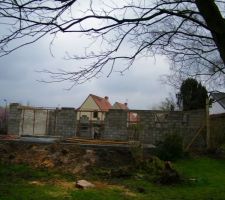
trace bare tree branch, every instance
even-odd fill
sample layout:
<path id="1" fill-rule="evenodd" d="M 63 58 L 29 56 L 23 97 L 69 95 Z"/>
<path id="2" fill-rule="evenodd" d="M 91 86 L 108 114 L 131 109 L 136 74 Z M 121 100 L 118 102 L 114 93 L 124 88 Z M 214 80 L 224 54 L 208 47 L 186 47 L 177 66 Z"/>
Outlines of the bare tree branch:
<path id="1" fill-rule="evenodd" d="M 62 69 L 57 72 L 46 70 L 43 71 L 49 74 L 52 82 L 70 81 L 74 85 L 82 83 L 94 77 L 99 77 L 103 72 L 105 68 L 108 68 L 106 76 L 108 76 L 115 71 L 118 71 L 117 67 L 126 61 L 126 66 L 119 70 L 121 73 L 129 68 L 138 57 L 143 56 L 154 56 L 157 54 L 166 55 L 171 61 L 171 69 L 174 74 L 178 73 L 181 75 L 173 77 L 196 76 L 201 76 L 208 80 L 218 79 L 223 80 L 225 72 L 225 22 L 224 18 L 225 10 L 225 5 L 224 1 L 214 0 L 168 0 L 138 1 L 128 0 L 124 2 L 108 0 L 104 1 L 95 1 L 89 0 L 85 2 L 78 0 L 31 0 L 27 1 L 23 0 L 17 1 L 5 0 L 0 2 L 0 24 L 5 28 L 0 35 L 0 57 L 7 55 L 48 35 L 81 33 L 92 38 L 95 46 L 101 41 L 101 49 L 94 52 L 89 48 L 85 49 L 84 54 L 76 55 L 67 55 L 68 59 L 89 61 L 89 65 L 69 72 Z M 130 51 L 123 51 L 129 46 Z"/>

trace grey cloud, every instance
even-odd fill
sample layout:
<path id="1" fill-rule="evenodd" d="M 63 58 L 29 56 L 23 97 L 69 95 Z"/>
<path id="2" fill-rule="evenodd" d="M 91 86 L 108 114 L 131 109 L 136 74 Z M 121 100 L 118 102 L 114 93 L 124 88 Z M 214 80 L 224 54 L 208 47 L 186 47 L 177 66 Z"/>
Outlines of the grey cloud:
<path id="1" fill-rule="evenodd" d="M 31 105 L 40 106 L 48 106 L 52 107 L 59 106 L 79 107 L 88 94 L 92 93 L 101 96 L 109 96 L 112 104 L 116 101 L 124 102 L 128 99 L 128 103 L 131 108 L 138 108 L 145 109 L 156 102 L 161 100 L 167 96 L 168 90 L 165 86 L 160 85 L 157 77 L 161 74 L 165 74 L 168 70 L 168 65 L 160 56 L 155 64 L 153 59 L 141 59 L 136 62 L 133 67 L 122 76 L 117 73 L 113 73 L 109 78 L 103 77 L 99 79 L 94 79 L 81 85 L 76 86 L 68 91 L 63 89 L 70 87 L 69 83 L 56 83 L 48 84 L 40 83 L 36 81 L 46 77 L 46 75 L 35 72 L 37 70 L 45 69 L 46 68 L 53 71 L 60 68 L 72 70 L 86 63 L 79 63 L 74 60 L 70 61 L 63 60 L 64 52 L 68 49 L 72 52 L 73 50 L 82 51 L 82 47 L 85 42 L 78 38 L 71 42 L 71 37 L 66 38 L 66 41 L 59 37 L 59 41 L 54 44 L 53 49 L 54 57 L 51 56 L 49 50 L 49 39 L 40 41 L 36 44 L 29 46 L 17 51 L 6 57 L 0 58 L 0 82 L 1 98 L 7 98 L 8 102 L 17 102 L 26 104 L 28 101 Z"/>

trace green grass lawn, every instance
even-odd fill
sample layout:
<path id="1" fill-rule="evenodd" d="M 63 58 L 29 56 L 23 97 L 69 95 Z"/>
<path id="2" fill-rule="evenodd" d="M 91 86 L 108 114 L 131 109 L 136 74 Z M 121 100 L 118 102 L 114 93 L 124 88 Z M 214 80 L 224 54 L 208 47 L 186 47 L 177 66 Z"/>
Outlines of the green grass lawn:
<path id="1" fill-rule="evenodd" d="M 125 180 L 125 182 L 129 187 L 138 190 L 137 186 L 145 189 L 145 193 L 141 195 L 140 199 L 147 199 L 160 200 L 165 199 L 170 200 L 179 199 L 188 200 L 192 199 L 205 200 L 220 200 L 225 199 L 225 160 L 217 160 L 205 157 L 203 158 L 199 158 L 187 160 L 180 161 L 175 163 L 176 169 L 183 175 L 184 181 L 182 184 L 170 186 L 161 186 L 154 184 L 152 184 L 142 180 L 138 181 L 129 181 Z"/>
<path id="2" fill-rule="evenodd" d="M 204 200 L 225 200 L 225 160 L 217 160 L 206 157 L 200 157 L 179 161 L 174 164 L 176 168 L 182 174 L 184 181 L 182 184 L 169 186 L 162 186 L 154 184 L 146 180 L 140 179 L 138 180 L 134 178 L 117 180 L 110 184 L 103 181 L 99 180 L 96 189 L 81 190 L 74 188 L 74 183 L 76 179 L 73 175 L 63 174 L 51 171 L 43 170 L 35 170 L 23 165 L 0 165 L 0 200 L 43 200 L 52 199 L 83 200 L 87 199 L 94 200 L 130 200 L 134 199 L 163 200 L 189 200 L 193 199 Z"/>

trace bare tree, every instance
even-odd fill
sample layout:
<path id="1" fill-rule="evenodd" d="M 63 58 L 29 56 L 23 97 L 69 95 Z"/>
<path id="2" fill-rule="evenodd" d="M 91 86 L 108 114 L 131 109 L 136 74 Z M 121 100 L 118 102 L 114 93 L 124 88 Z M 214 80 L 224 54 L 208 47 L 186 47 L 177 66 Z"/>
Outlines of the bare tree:
<path id="1" fill-rule="evenodd" d="M 155 110 L 170 111 L 175 111 L 173 110 L 178 109 L 178 107 L 175 99 L 173 94 L 171 92 L 168 97 L 167 97 L 163 100 L 157 104 L 150 108 L 151 109 Z"/>
<path id="2" fill-rule="evenodd" d="M 83 68 L 76 69 L 72 72 L 64 71 L 53 72 L 46 70 L 51 76 L 53 80 L 58 82 L 68 80 L 75 84 L 79 84 L 97 76 L 101 73 L 104 68 L 107 68 L 109 76 L 121 63 L 126 62 L 125 68 L 119 70 L 122 72 L 131 66 L 135 59 L 141 56 L 153 56 L 160 54 L 168 56 L 172 63 L 171 68 L 177 74 L 197 76 L 203 76 L 210 78 L 219 77 L 223 79 L 225 72 L 225 21 L 224 17 L 225 7 L 225 2 L 221 0 L 156 0 L 149 1 L 141 0 L 127 0 L 121 1 L 113 0 L 97 1 L 87 0 L 85 3 L 80 0 L 12 0 L 0 1 L 0 23 L 3 31 L 0 40 L 0 56 L 4 56 L 24 46 L 32 43 L 49 34 L 55 35 L 59 33 L 83 33 L 92 38 L 97 44 L 102 43 L 101 49 L 98 51 L 85 50 L 84 55 L 68 55 L 68 58 L 78 60 L 89 60 L 89 65 Z M 129 45 L 129 51 L 124 51 L 125 46 Z"/>

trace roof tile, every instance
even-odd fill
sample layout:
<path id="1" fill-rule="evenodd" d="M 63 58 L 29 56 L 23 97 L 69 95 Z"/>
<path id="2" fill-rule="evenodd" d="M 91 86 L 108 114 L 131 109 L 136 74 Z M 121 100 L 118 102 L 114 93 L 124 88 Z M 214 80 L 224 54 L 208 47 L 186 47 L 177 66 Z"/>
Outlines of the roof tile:
<path id="1" fill-rule="evenodd" d="M 115 104 L 113 106 L 114 109 L 120 109 L 125 110 L 129 110 L 129 109 L 126 103 L 125 104 L 117 102 L 115 102 Z"/>
<path id="2" fill-rule="evenodd" d="M 89 95 L 93 98 L 93 99 L 95 102 L 99 107 L 101 111 L 107 111 L 112 108 L 112 106 L 109 101 L 105 98 L 100 97 L 92 94 Z"/>

